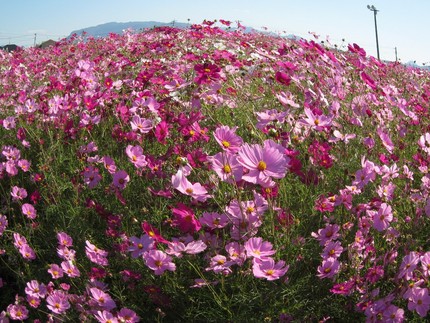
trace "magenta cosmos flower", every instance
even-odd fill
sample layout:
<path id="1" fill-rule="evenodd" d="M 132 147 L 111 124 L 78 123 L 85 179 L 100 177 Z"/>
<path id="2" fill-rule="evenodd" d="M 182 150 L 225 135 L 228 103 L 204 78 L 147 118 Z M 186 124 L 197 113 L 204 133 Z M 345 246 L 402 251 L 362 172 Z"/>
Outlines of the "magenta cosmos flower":
<path id="1" fill-rule="evenodd" d="M 250 171 L 247 174 L 243 175 L 242 179 L 249 182 L 260 185 L 264 187 L 272 186 L 273 183 L 272 178 L 283 178 L 287 170 L 289 159 L 286 155 L 283 154 L 283 147 L 270 140 L 266 140 L 263 146 L 256 144 L 250 145 L 245 143 L 238 152 L 238 162 L 247 169 Z"/>
<path id="2" fill-rule="evenodd" d="M 176 207 L 172 209 L 173 217 L 174 215 L 173 225 L 178 226 L 181 231 L 185 233 L 189 233 L 192 234 L 197 231 L 201 230 L 201 225 L 199 221 L 195 216 L 192 209 L 182 203 L 178 203 Z"/>

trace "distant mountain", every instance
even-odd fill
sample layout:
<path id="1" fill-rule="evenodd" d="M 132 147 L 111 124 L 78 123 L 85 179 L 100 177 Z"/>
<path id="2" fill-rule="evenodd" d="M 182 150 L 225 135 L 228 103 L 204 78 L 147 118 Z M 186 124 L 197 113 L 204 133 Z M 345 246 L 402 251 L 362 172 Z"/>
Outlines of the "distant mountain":
<path id="1" fill-rule="evenodd" d="M 86 32 L 88 36 L 99 37 L 103 37 L 107 36 L 111 33 L 122 34 L 124 30 L 131 28 L 136 31 L 143 29 L 164 26 L 173 26 L 179 28 L 187 28 L 191 24 L 178 22 L 173 21 L 169 23 L 158 22 L 154 21 L 145 21 L 143 22 L 111 22 L 95 26 L 85 28 L 77 30 L 71 32 L 70 36 L 74 34 L 80 35 L 84 32 Z"/>
<path id="2" fill-rule="evenodd" d="M 124 30 L 131 28 L 135 31 L 138 31 L 142 29 L 166 26 L 181 28 L 189 28 L 192 24 L 186 23 L 173 21 L 168 23 L 153 21 L 145 21 L 141 22 L 111 22 L 95 26 L 88 27 L 78 30 L 72 31 L 69 37 L 75 34 L 80 35 L 84 32 L 86 32 L 87 36 L 98 37 L 103 37 L 107 36 L 111 33 L 122 34 Z M 259 32 L 267 34 L 276 35 L 276 34 L 266 31 L 262 31 L 249 27 L 244 26 L 244 33 Z M 293 38 L 298 38 L 293 35 L 289 35 L 286 37 Z M 232 27 L 231 30 L 236 30 L 236 27 Z"/>
<path id="3" fill-rule="evenodd" d="M 417 64 L 416 61 L 410 61 L 404 64 L 407 66 L 409 66 L 422 69 L 429 70 L 430 70 L 430 66 L 427 65 L 427 67 L 425 64 L 421 65 Z"/>

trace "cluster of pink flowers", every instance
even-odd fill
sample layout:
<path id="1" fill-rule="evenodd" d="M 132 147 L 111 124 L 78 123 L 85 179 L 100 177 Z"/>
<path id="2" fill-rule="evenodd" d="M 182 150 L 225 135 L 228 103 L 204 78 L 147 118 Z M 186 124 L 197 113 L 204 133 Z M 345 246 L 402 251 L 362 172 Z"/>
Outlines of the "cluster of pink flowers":
<path id="1" fill-rule="evenodd" d="M 0 52 L 0 133 L 2 140 L 0 159 L 0 210 L 0 256 L 10 269 L 0 277 L 0 290 L 11 288 L 15 298 L 0 299 L 0 320 L 96 320 L 100 322 L 134 322 L 151 313 L 159 319 L 171 305 L 185 302 L 173 293 L 191 286 L 196 293 L 207 288 L 214 297 L 225 292 L 225 285 L 254 278 L 280 292 L 298 282 L 288 276 L 308 275 L 321 284 L 320 294 L 354 300 L 353 309 L 366 320 L 401 322 L 410 317 L 427 318 L 430 308 L 430 253 L 426 248 L 430 214 L 430 130 L 429 126 L 430 76 L 424 71 L 374 59 L 356 44 L 335 51 L 313 40 L 292 40 L 268 35 L 243 33 L 240 24 L 237 31 L 226 31 L 207 21 L 184 30 L 168 27 L 98 39 L 66 40 L 47 50 L 29 48 L 12 54 Z M 215 302 L 224 309 L 222 297 Z M 292 291 L 306 287 L 294 285 Z"/>

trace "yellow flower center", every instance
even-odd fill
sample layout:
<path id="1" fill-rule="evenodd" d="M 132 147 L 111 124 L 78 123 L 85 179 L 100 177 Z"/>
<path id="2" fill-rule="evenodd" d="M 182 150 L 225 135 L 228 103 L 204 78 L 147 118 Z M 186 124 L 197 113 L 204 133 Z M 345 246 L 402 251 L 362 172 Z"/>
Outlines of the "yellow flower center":
<path id="1" fill-rule="evenodd" d="M 260 171 L 264 171 L 267 167 L 266 163 L 264 161 L 260 161 L 257 166 L 257 169 Z"/>
<path id="2" fill-rule="evenodd" d="M 228 141 L 224 140 L 222 142 L 222 146 L 225 148 L 229 148 L 230 147 L 230 143 Z"/>
<path id="3" fill-rule="evenodd" d="M 193 189 L 191 188 L 187 188 L 186 191 L 186 193 L 191 194 L 193 193 Z"/>
<path id="4" fill-rule="evenodd" d="M 270 269 L 268 270 L 266 270 L 266 274 L 269 276 L 272 276 L 274 274 L 274 270 Z"/>
<path id="5" fill-rule="evenodd" d="M 225 174 L 226 172 L 227 174 L 231 173 L 231 167 L 229 165 L 225 165 L 223 169 Z"/>

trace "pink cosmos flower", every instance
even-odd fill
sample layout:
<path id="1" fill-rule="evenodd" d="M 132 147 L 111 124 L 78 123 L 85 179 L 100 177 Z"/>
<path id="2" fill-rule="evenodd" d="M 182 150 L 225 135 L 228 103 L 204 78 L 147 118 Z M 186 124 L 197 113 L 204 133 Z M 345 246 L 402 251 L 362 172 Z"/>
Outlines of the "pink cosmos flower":
<path id="1" fill-rule="evenodd" d="M 384 310 L 383 315 L 383 321 L 389 323 L 399 323 L 404 322 L 404 311 L 403 309 L 391 304 Z"/>
<path id="2" fill-rule="evenodd" d="M 298 123 L 309 127 L 312 129 L 319 131 L 323 131 L 325 127 L 330 127 L 332 124 L 332 118 L 322 115 L 315 115 L 312 111 L 312 110 L 306 107 L 305 106 L 304 111 L 305 113 L 307 118 L 298 120 Z"/>
<path id="3" fill-rule="evenodd" d="M 32 296 L 38 298 L 43 298 L 45 297 L 47 293 L 47 289 L 45 285 L 40 283 L 36 280 L 32 280 L 32 281 L 26 283 L 25 293 L 30 296 Z"/>
<path id="4" fill-rule="evenodd" d="M 326 245 L 327 241 L 331 240 L 335 240 L 340 236 L 339 232 L 340 228 L 337 224 L 326 224 L 325 228 L 319 229 L 317 233 L 312 232 L 311 235 L 318 240 L 319 240 L 320 246 L 322 246 Z"/>
<path id="5" fill-rule="evenodd" d="M 232 128 L 228 126 L 221 126 L 216 129 L 214 133 L 214 137 L 217 142 L 223 150 L 233 154 L 239 151 L 240 148 L 243 142 L 242 138 L 235 133 L 238 127 L 237 126 Z"/>
<path id="6" fill-rule="evenodd" d="M 5 169 L 8 174 L 12 177 L 18 174 L 18 168 L 16 166 L 16 162 L 11 160 L 9 160 L 3 165 L 5 165 Z"/>
<path id="7" fill-rule="evenodd" d="M 382 203 L 378 211 L 379 212 L 372 211 L 374 212 L 373 221 L 373 225 L 375 229 L 381 232 L 387 229 L 393 219 L 392 210 L 391 206 L 385 203 Z"/>
<path id="8" fill-rule="evenodd" d="M 17 164 L 24 172 L 28 172 L 30 168 L 31 163 L 28 161 L 24 159 L 20 159 L 22 160 L 19 160 Z"/>
<path id="9" fill-rule="evenodd" d="M 62 246 L 60 245 L 58 249 L 57 247 L 57 253 L 60 258 L 66 260 L 71 261 L 75 260 L 76 251 L 67 247 Z"/>
<path id="10" fill-rule="evenodd" d="M 272 249 L 272 245 L 271 243 L 267 241 L 262 241 L 264 240 L 260 237 L 253 237 L 249 239 L 248 240 L 244 245 L 248 257 L 252 257 L 255 259 L 265 260 L 266 259 L 277 251 Z"/>
<path id="11" fill-rule="evenodd" d="M 409 280 L 411 280 L 414 276 L 414 271 L 418 264 L 420 259 L 418 253 L 413 251 L 404 257 L 399 269 L 398 276 L 400 278 L 404 277 L 404 279 Z"/>
<path id="12" fill-rule="evenodd" d="M 127 145 L 126 149 L 126 153 L 129 158 L 129 161 L 134 164 L 135 168 L 141 168 L 147 165 L 147 163 L 145 155 L 143 155 L 143 151 L 142 147 L 138 146 Z"/>
<path id="13" fill-rule="evenodd" d="M 395 148 L 391 139 L 388 133 L 378 127 L 377 129 L 377 133 L 382 142 L 383 145 L 387 150 L 390 154 L 393 153 L 394 149 Z"/>
<path id="14" fill-rule="evenodd" d="M 290 107 L 298 108 L 300 105 L 295 102 L 295 99 L 291 92 L 286 91 L 284 92 L 280 92 L 277 94 L 275 94 L 275 95 L 282 105 L 285 107 L 292 106 Z"/>
<path id="15" fill-rule="evenodd" d="M 117 318 L 110 312 L 105 310 L 102 311 L 98 310 L 94 315 L 94 316 L 97 320 L 100 323 L 117 323 L 119 322 Z"/>
<path id="16" fill-rule="evenodd" d="M 343 251 L 344 248 L 342 246 L 340 241 L 328 241 L 323 250 L 322 255 L 323 258 L 333 257 L 335 258 L 339 258 L 339 257 Z"/>
<path id="17" fill-rule="evenodd" d="M 421 136 L 418 141 L 418 145 L 419 145 L 421 149 L 429 155 L 430 155 L 430 133 L 426 133 L 422 135 Z"/>
<path id="18" fill-rule="evenodd" d="M 71 237 L 67 234 L 64 232 L 58 232 L 57 235 L 58 244 L 61 246 L 67 247 L 71 247 L 73 245 L 73 241 Z"/>
<path id="19" fill-rule="evenodd" d="M 41 299 L 40 298 L 29 295 L 26 295 L 26 300 L 30 307 L 31 306 L 33 308 L 37 308 L 39 307 L 41 303 Z M 1 323 L 1 318 L 0 321 Z"/>
<path id="20" fill-rule="evenodd" d="M 58 279 L 63 277 L 63 269 L 61 267 L 56 264 L 51 264 L 49 270 L 48 268 L 48 273 L 50 273 L 52 277 L 52 279 Z"/>
<path id="21" fill-rule="evenodd" d="M 226 214 L 222 214 L 214 212 L 203 212 L 203 213 L 199 219 L 199 223 L 200 221 L 201 225 L 204 225 L 212 229 L 220 229 L 226 226 L 229 222 L 229 220 Z"/>
<path id="22" fill-rule="evenodd" d="M 172 258 L 163 252 L 159 250 L 150 250 L 148 253 L 144 254 L 144 258 L 147 266 L 152 270 L 154 271 L 155 275 L 162 275 L 166 270 L 171 271 L 175 271 L 176 269 L 176 265 L 172 262 Z"/>
<path id="23" fill-rule="evenodd" d="M 25 245 L 27 245 L 27 241 L 25 237 L 20 235 L 19 233 L 13 233 L 14 242 L 14 246 L 18 249 L 20 249 Z"/>
<path id="24" fill-rule="evenodd" d="M 121 190 L 125 189 L 125 188 L 130 180 L 130 178 L 128 174 L 123 170 L 118 170 L 113 176 L 113 185 Z"/>
<path id="25" fill-rule="evenodd" d="M 36 210 L 33 205 L 28 203 L 24 203 L 22 206 L 22 213 L 27 216 L 28 219 L 35 219 L 37 215 Z"/>
<path id="26" fill-rule="evenodd" d="M 25 306 L 17 304 L 10 304 L 7 308 L 7 312 L 11 319 L 14 320 L 24 321 L 25 320 L 28 318 L 29 311 L 28 310 Z"/>
<path id="27" fill-rule="evenodd" d="M 58 314 L 62 314 L 67 311 L 70 307 L 70 304 L 68 300 L 68 295 L 65 293 L 59 290 L 55 290 L 46 298 L 48 310 L 49 308 L 53 313 Z"/>
<path id="28" fill-rule="evenodd" d="M 415 310 L 421 317 L 425 317 L 430 307 L 430 297 L 427 288 L 423 288 L 415 287 L 413 288 L 412 289 L 412 294 L 410 299 L 409 300 L 408 305 L 408 309 L 411 311 Z"/>
<path id="29" fill-rule="evenodd" d="M 243 175 L 242 179 L 249 182 L 263 186 L 263 187 L 272 186 L 272 178 L 283 178 L 286 173 L 289 159 L 286 155 L 282 153 L 280 147 L 271 140 L 266 140 L 263 146 L 256 144 L 250 145 L 246 143 L 240 149 L 238 153 L 238 162 L 247 169 L 250 171 L 247 174 Z"/>
<path id="30" fill-rule="evenodd" d="M 87 256 L 89 260 L 101 266 L 107 266 L 108 264 L 108 259 L 106 258 L 108 254 L 108 252 L 104 250 L 98 248 L 86 239 L 86 244 L 85 251 Z"/>
<path id="31" fill-rule="evenodd" d="M 244 246 L 235 241 L 229 243 L 225 246 L 225 250 L 226 250 L 229 256 L 229 259 L 239 266 L 243 265 L 247 258 L 246 252 Z"/>
<path id="32" fill-rule="evenodd" d="M 201 229 L 201 224 L 195 216 L 192 209 L 182 203 L 178 203 L 176 207 L 172 209 L 173 217 L 174 217 L 173 222 L 174 225 L 179 227 L 180 230 L 185 233 L 193 233 Z"/>
<path id="33" fill-rule="evenodd" d="M 253 263 L 253 275 L 257 278 L 264 278 L 270 281 L 276 280 L 285 275 L 289 268 L 289 266 L 286 266 L 284 261 L 281 260 L 275 263 L 274 259 L 269 257 L 270 258 L 260 259 L 254 258 Z"/>
<path id="34" fill-rule="evenodd" d="M 212 169 L 216 172 L 220 179 L 229 183 L 235 182 L 239 182 L 242 178 L 243 172 L 243 166 L 237 161 L 237 156 L 232 154 L 220 152 L 215 155 L 208 158 L 208 160 L 212 162 Z"/>
<path id="35" fill-rule="evenodd" d="M 14 201 L 22 200 L 27 197 L 27 191 L 23 188 L 18 187 L 13 185 L 11 193 L 12 199 Z"/>
<path id="36" fill-rule="evenodd" d="M 127 251 L 131 252 L 132 259 L 133 258 L 137 258 L 143 255 L 144 252 L 146 252 L 154 247 L 154 241 L 149 235 L 145 234 L 138 238 L 134 236 L 130 237 L 129 242 L 130 240 L 130 246 L 129 246 Z"/>
<path id="37" fill-rule="evenodd" d="M 24 259 L 28 260 L 32 260 L 36 259 L 36 255 L 33 249 L 27 244 L 26 244 L 20 248 L 19 251 L 23 257 Z"/>
<path id="38" fill-rule="evenodd" d="M 261 226 L 264 213 L 268 210 L 268 205 L 267 201 L 263 198 L 261 194 L 254 192 L 254 199 L 251 201 L 246 201 L 240 202 L 236 200 L 233 200 L 226 209 L 227 213 L 231 215 L 230 220 L 232 224 L 231 231 L 231 237 L 236 240 L 247 238 L 251 237 L 257 233 L 259 227 Z"/>
<path id="39" fill-rule="evenodd" d="M 83 173 L 84 179 L 84 183 L 91 189 L 95 188 L 98 184 L 101 181 L 102 177 L 99 172 L 99 169 L 96 167 L 89 165 L 91 166 L 86 167 Z"/>
<path id="40" fill-rule="evenodd" d="M 101 309 L 110 311 L 116 307 L 116 305 L 114 301 L 109 294 L 98 288 L 94 287 L 93 287 L 89 289 L 91 298 L 91 304 Z"/>
<path id="41" fill-rule="evenodd" d="M 336 258 L 332 257 L 327 257 L 329 258 L 324 259 L 322 263 L 323 264 L 319 266 L 317 270 L 318 272 L 317 276 L 322 279 L 323 278 L 330 278 L 337 274 L 338 273 L 340 268 L 340 264 L 338 260 Z"/>
<path id="42" fill-rule="evenodd" d="M 226 257 L 218 254 L 210 259 L 210 266 L 206 268 L 206 271 L 212 271 L 216 273 L 220 273 L 227 274 L 231 273 L 231 269 L 229 268 L 235 263 L 232 261 L 228 261 Z"/>
<path id="43" fill-rule="evenodd" d="M 2 236 L 4 231 L 5 231 L 8 225 L 7 217 L 5 215 L 1 215 L 0 213 L 0 236 Z"/>
<path id="44" fill-rule="evenodd" d="M 144 134 L 150 132 L 153 127 L 153 123 L 151 120 L 139 117 L 138 115 L 134 115 L 132 118 L 132 120 L 130 123 L 133 131 L 139 131 L 139 132 Z"/>
<path id="45" fill-rule="evenodd" d="M 191 241 L 186 244 L 177 239 L 175 239 L 167 245 L 170 247 L 166 250 L 166 253 L 170 255 L 174 255 L 176 257 L 181 258 L 183 253 L 192 254 L 197 254 L 203 251 L 207 248 L 207 245 L 201 240 Z"/>
<path id="46" fill-rule="evenodd" d="M 16 126 L 16 121 L 15 117 L 11 116 L 9 116 L 4 119 L 2 124 L 5 129 L 8 130 L 14 129 Z"/>
<path id="47" fill-rule="evenodd" d="M 127 308 L 123 308 L 117 313 L 117 317 L 120 322 L 129 323 L 135 323 L 140 321 L 139 317 L 137 315 L 133 310 Z"/>
<path id="48" fill-rule="evenodd" d="M 72 278 L 74 277 L 78 277 L 80 276 L 80 272 L 78 268 L 74 265 L 72 261 L 64 261 L 61 263 L 61 267 L 64 273 L 66 273 L 67 276 Z"/>
<path id="49" fill-rule="evenodd" d="M 172 186 L 183 194 L 190 196 L 194 199 L 200 202 L 204 202 L 211 197 L 206 190 L 200 183 L 191 184 L 183 173 L 181 169 L 179 169 L 176 175 L 172 175 Z"/>
<path id="50" fill-rule="evenodd" d="M 285 118 L 289 112 L 285 111 L 279 112 L 279 111 L 275 109 L 270 109 L 272 110 L 268 110 L 261 112 L 256 112 L 257 120 L 257 122 L 256 127 L 261 130 L 262 130 L 268 125 L 272 123 L 278 122 L 283 123 L 285 122 Z"/>
<path id="51" fill-rule="evenodd" d="M 331 142 L 335 142 L 342 141 L 346 144 L 350 141 L 349 140 L 356 138 L 356 134 L 347 134 L 345 135 L 341 133 L 337 130 L 334 130 L 333 133 L 333 137 L 332 137 L 327 141 Z"/>
<path id="52" fill-rule="evenodd" d="M 423 275 L 426 277 L 429 277 L 430 275 L 430 252 L 429 252 L 424 253 L 420 258 Z"/>
<path id="53" fill-rule="evenodd" d="M 114 174 L 115 173 L 117 169 L 114 161 L 111 157 L 107 156 L 104 156 L 102 159 L 105 169 L 107 169 L 110 174 Z"/>

